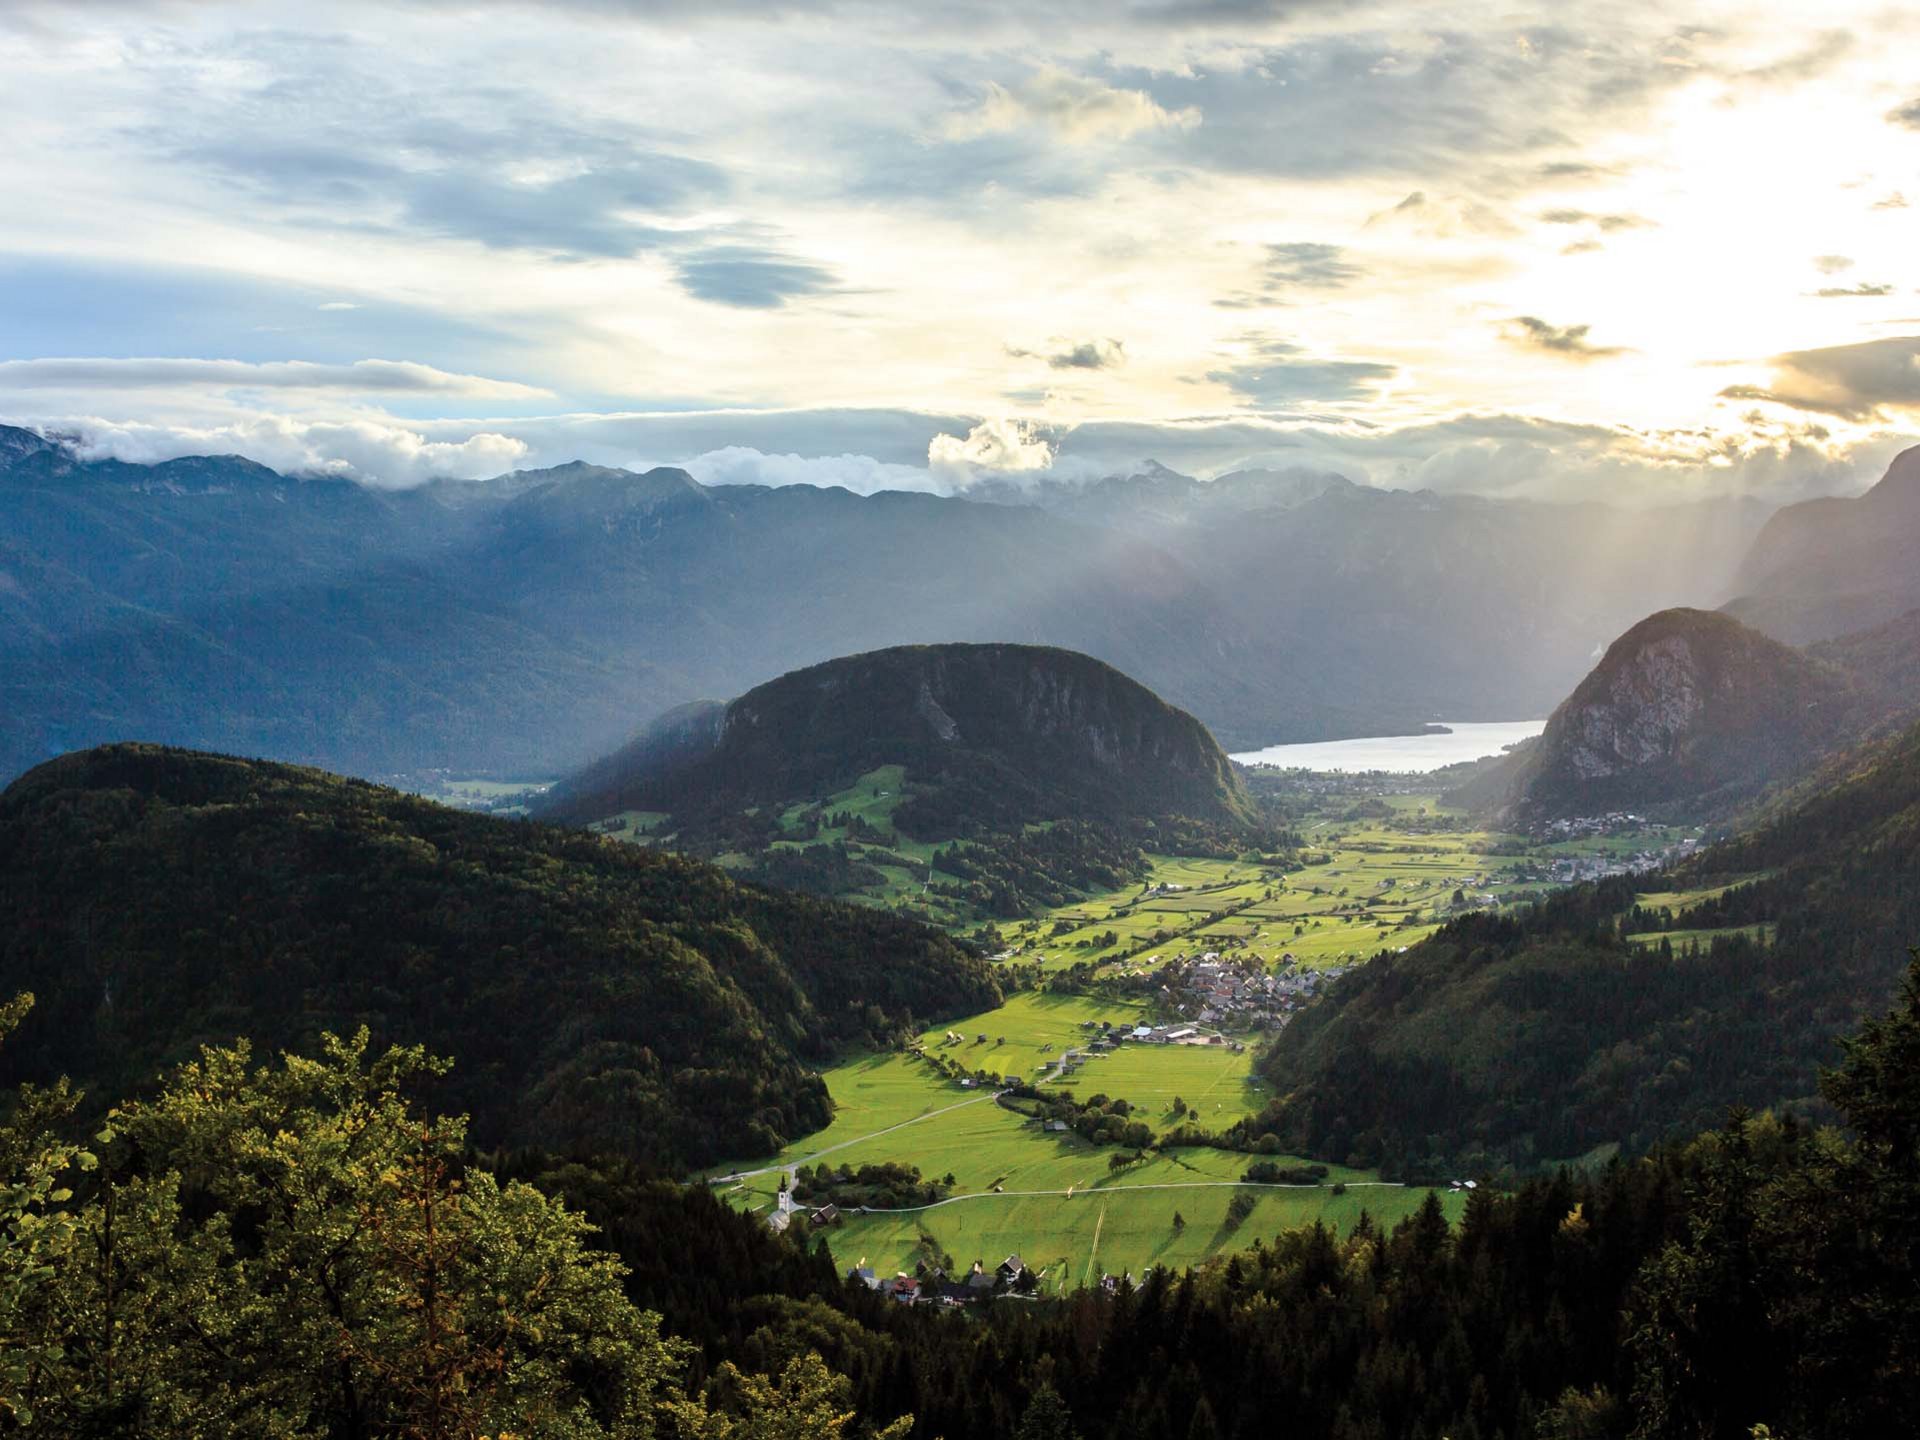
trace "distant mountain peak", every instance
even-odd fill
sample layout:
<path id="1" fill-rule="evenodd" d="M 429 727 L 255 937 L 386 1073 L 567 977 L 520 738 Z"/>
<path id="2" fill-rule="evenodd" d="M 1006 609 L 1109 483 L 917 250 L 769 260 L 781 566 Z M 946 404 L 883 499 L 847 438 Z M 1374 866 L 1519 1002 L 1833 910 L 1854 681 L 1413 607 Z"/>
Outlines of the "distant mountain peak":
<path id="1" fill-rule="evenodd" d="M 64 446 L 55 441 L 51 441 L 35 431 L 19 427 L 0 425 L 0 465 L 10 464 L 26 457 L 44 452 L 65 450 Z"/>
<path id="2" fill-rule="evenodd" d="M 1920 444 L 1900 452 L 1891 462 L 1885 476 L 1867 493 L 1867 498 L 1920 498 Z"/>

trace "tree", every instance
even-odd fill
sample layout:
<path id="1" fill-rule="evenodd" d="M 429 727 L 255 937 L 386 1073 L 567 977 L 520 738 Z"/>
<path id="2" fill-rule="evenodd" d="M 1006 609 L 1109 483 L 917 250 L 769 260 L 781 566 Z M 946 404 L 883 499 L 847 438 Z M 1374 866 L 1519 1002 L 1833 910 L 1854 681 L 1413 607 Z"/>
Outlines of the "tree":
<path id="1" fill-rule="evenodd" d="M 848 1401 L 849 1381 L 831 1371 L 817 1353 L 809 1352 L 790 1359 L 777 1379 L 744 1373 L 730 1362 L 722 1362 L 704 1402 L 680 1401 L 672 1409 L 683 1440 L 840 1440 L 856 1416 Z M 906 1415 L 873 1433 L 873 1440 L 905 1440 L 914 1422 Z"/>
<path id="2" fill-rule="evenodd" d="M 1042 1383 L 1032 1394 L 1013 1435 L 1013 1440 L 1079 1440 L 1079 1432 L 1074 1428 L 1072 1414 L 1062 1399 L 1050 1384 Z"/>
<path id="3" fill-rule="evenodd" d="M 70 1113 L 75 1099 L 63 1085 L 51 1091 L 21 1090 L 12 1123 L 0 1128 L 0 1415 L 24 1426 L 34 1422 L 34 1396 L 41 1376 L 67 1358 L 41 1321 L 42 1308 L 57 1275 L 56 1262 L 71 1247 L 76 1221 L 63 1207 L 72 1195 L 64 1181 L 70 1171 L 91 1171 L 98 1163 L 92 1152 L 55 1140 L 50 1126 Z M 12 1033 L 35 1001 L 29 992 L 0 1005 L 0 1044 Z"/>
<path id="4" fill-rule="evenodd" d="M 39 1406 L 52 1433 L 395 1436 L 413 1440 L 461 1440 L 503 1434 L 642 1438 L 659 1433 L 686 1350 L 624 1297 L 618 1260 L 589 1246 L 586 1221 L 533 1189 L 462 1169 L 464 1123 L 417 1117 L 401 1090 L 445 1068 L 416 1049 L 397 1049 L 369 1063 L 365 1031 L 349 1041 L 326 1037 L 322 1058 L 253 1069 L 247 1046 L 211 1050 L 179 1070 L 157 1098 L 117 1111 L 119 1171 L 78 1211 L 52 1268 L 53 1302 L 41 1311 Z"/>

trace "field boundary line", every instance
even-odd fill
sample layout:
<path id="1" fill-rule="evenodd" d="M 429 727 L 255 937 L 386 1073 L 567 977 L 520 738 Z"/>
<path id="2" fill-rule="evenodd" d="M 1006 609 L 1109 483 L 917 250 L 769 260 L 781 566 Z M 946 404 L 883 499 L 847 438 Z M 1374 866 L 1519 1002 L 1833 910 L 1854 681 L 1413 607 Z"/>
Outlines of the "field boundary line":
<path id="1" fill-rule="evenodd" d="M 1265 1191 L 1332 1190 L 1331 1184 L 1304 1184 L 1239 1181 L 1212 1181 L 1208 1182 L 1157 1182 L 1115 1185 L 1094 1190 L 1082 1189 L 1065 1189 L 986 1191 L 954 1196 L 922 1206 L 889 1208 L 860 1207 L 852 1213 L 880 1216 L 914 1214 L 974 1200 L 1080 1196 L 1084 1198 L 1097 1196 L 1104 1200 L 1118 1194 L 1143 1191 L 1215 1188 L 1251 1189 Z M 1404 1182 L 1372 1181 L 1343 1181 L 1348 1190 L 1364 1188 L 1408 1188 Z"/>

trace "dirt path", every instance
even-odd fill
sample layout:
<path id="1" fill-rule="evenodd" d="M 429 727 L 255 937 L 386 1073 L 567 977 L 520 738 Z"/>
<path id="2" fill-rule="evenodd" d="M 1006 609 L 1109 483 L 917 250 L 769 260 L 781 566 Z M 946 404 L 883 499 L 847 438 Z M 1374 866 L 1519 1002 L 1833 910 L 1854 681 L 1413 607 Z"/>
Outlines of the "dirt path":
<path id="1" fill-rule="evenodd" d="M 964 1101 L 925 1113 L 912 1119 L 860 1136 L 840 1142 L 789 1162 L 709 1177 L 706 1183 L 712 1184 L 739 1181 L 767 1174 L 790 1171 L 799 1165 L 812 1163 L 827 1155 L 910 1127 L 966 1107 L 995 1099 L 1003 1092 L 997 1091 L 979 1095 Z"/>

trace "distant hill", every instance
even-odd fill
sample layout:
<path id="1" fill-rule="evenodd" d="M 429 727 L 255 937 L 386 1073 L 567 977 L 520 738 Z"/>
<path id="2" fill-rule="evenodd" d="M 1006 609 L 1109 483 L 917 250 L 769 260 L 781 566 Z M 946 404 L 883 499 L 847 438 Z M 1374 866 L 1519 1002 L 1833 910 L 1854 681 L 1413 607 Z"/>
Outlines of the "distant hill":
<path id="1" fill-rule="evenodd" d="M 1826 761 L 1751 831 L 1660 874 L 1581 885 L 1520 916 L 1461 919 L 1402 955 L 1384 955 L 1342 980 L 1280 1035 L 1261 1066 L 1282 1097 L 1249 1131 L 1274 1130 L 1288 1147 L 1356 1163 L 1385 1162 L 1398 1173 L 1469 1173 L 1478 1168 L 1576 1158 L 1614 1141 L 1634 1148 L 1715 1125 L 1730 1105 L 1812 1107 L 1816 1067 L 1837 1062 L 1836 1040 L 1891 999 L 1920 925 L 1920 727 Z M 1651 892 L 1673 897 L 1650 910 L 1637 897 Z"/>
<path id="2" fill-rule="evenodd" d="M 279 757 L 375 777 L 447 768 L 530 780 L 562 774 L 616 747 L 644 718 L 842 655 L 907 644 L 1016 639 L 1094 654 L 1201 718 L 1231 749 L 1342 735 L 1409 732 L 1433 717 L 1491 720 L 1538 712 L 1576 683 L 1593 649 L 1653 604 L 1715 603 L 1764 516 L 1748 502 L 1637 511 L 1383 490 L 1318 472 L 1250 471 L 1204 483 L 1160 467 L 1083 486 L 983 487 L 965 497 L 698 484 L 684 472 L 575 464 L 399 491 L 276 473 L 237 456 L 189 457 L 148 466 L 88 458 L 67 442 L 0 426 L 0 778 L 67 750 L 128 738 Z"/>
<path id="3" fill-rule="evenodd" d="M 1245 822 L 1250 812 L 1227 757 L 1202 724 L 1103 662 L 1062 649 L 1031 645 L 952 644 L 891 648 L 807 667 L 755 688 L 722 707 L 698 706 L 675 711 L 629 746 L 551 791 L 542 813 L 583 821 L 630 809 L 661 809 L 685 815 L 824 799 L 884 765 L 904 765 L 912 798 L 893 812 L 898 829 L 926 841 L 1059 818 L 1116 820 L 1176 816 L 1225 823 Z"/>
<path id="4" fill-rule="evenodd" d="M 1774 781 L 1798 773 L 1821 753 L 1855 734 L 1865 715 L 1864 702 L 1846 671 L 1834 663 L 1807 655 L 1715 612 L 1675 609 L 1649 616 L 1615 641 L 1592 672 L 1552 714 L 1542 735 L 1475 780 L 1461 796 L 1472 808 L 1502 812 L 1513 824 L 1561 816 L 1627 811 L 1704 814 L 1727 811 Z"/>
<path id="5" fill-rule="evenodd" d="M 1088 888 L 1112 888 L 1143 870 L 1145 849 L 1215 853 L 1284 843 L 1241 789 L 1231 763 L 1204 725 L 1106 664 L 1072 651 L 1030 645 L 956 644 L 891 648 L 797 670 L 724 704 L 705 702 L 676 710 L 612 755 L 554 787 L 537 805 L 543 817 L 624 827 L 619 816 L 656 815 L 643 839 L 726 859 L 766 883 L 930 907 L 952 922 L 979 915 L 1014 916 Z"/>
<path id="6" fill-rule="evenodd" d="M 433 1099 L 437 1109 L 471 1112 L 479 1144 L 610 1151 L 673 1167 L 768 1151 L 827 1122 L 832 1108 L 814 1065 L 849 1043 L 879 1043 L 899 1025 L 991 1007 L 1000 993 L 986 965 L 936 932 L 886 914 L 743 886 L 708 864 L 519 821 L 474 816 L 321 771 L 130 744 L 70 755 L 37 768 L 0 793 L 0 965 L 6 994 L 31 989 L 39 1003 L 0 1057 L 0 1082 L 70 1075 L 104 1099 L 129 1093 L 202 1044 L 249 1036 L 263 1049 L 310 1046 L 317 1031 L 370 1025 L 379 1043 L 422 1043 L 458 1062 Z"/>
<path id="7" fill-rule="evenodd" d="M 1788 643 L 1805 644 L 1871 628 L 1920 606 L 1920 466 L 1920 446 L 1901 453 L 1873 489 L 1856 498 L 1825 498 L 1789 506 L 1776 513 L 1757 537 L 1734 582 L 1736 598 L 1723 608 L 1744 622 Z"/>

